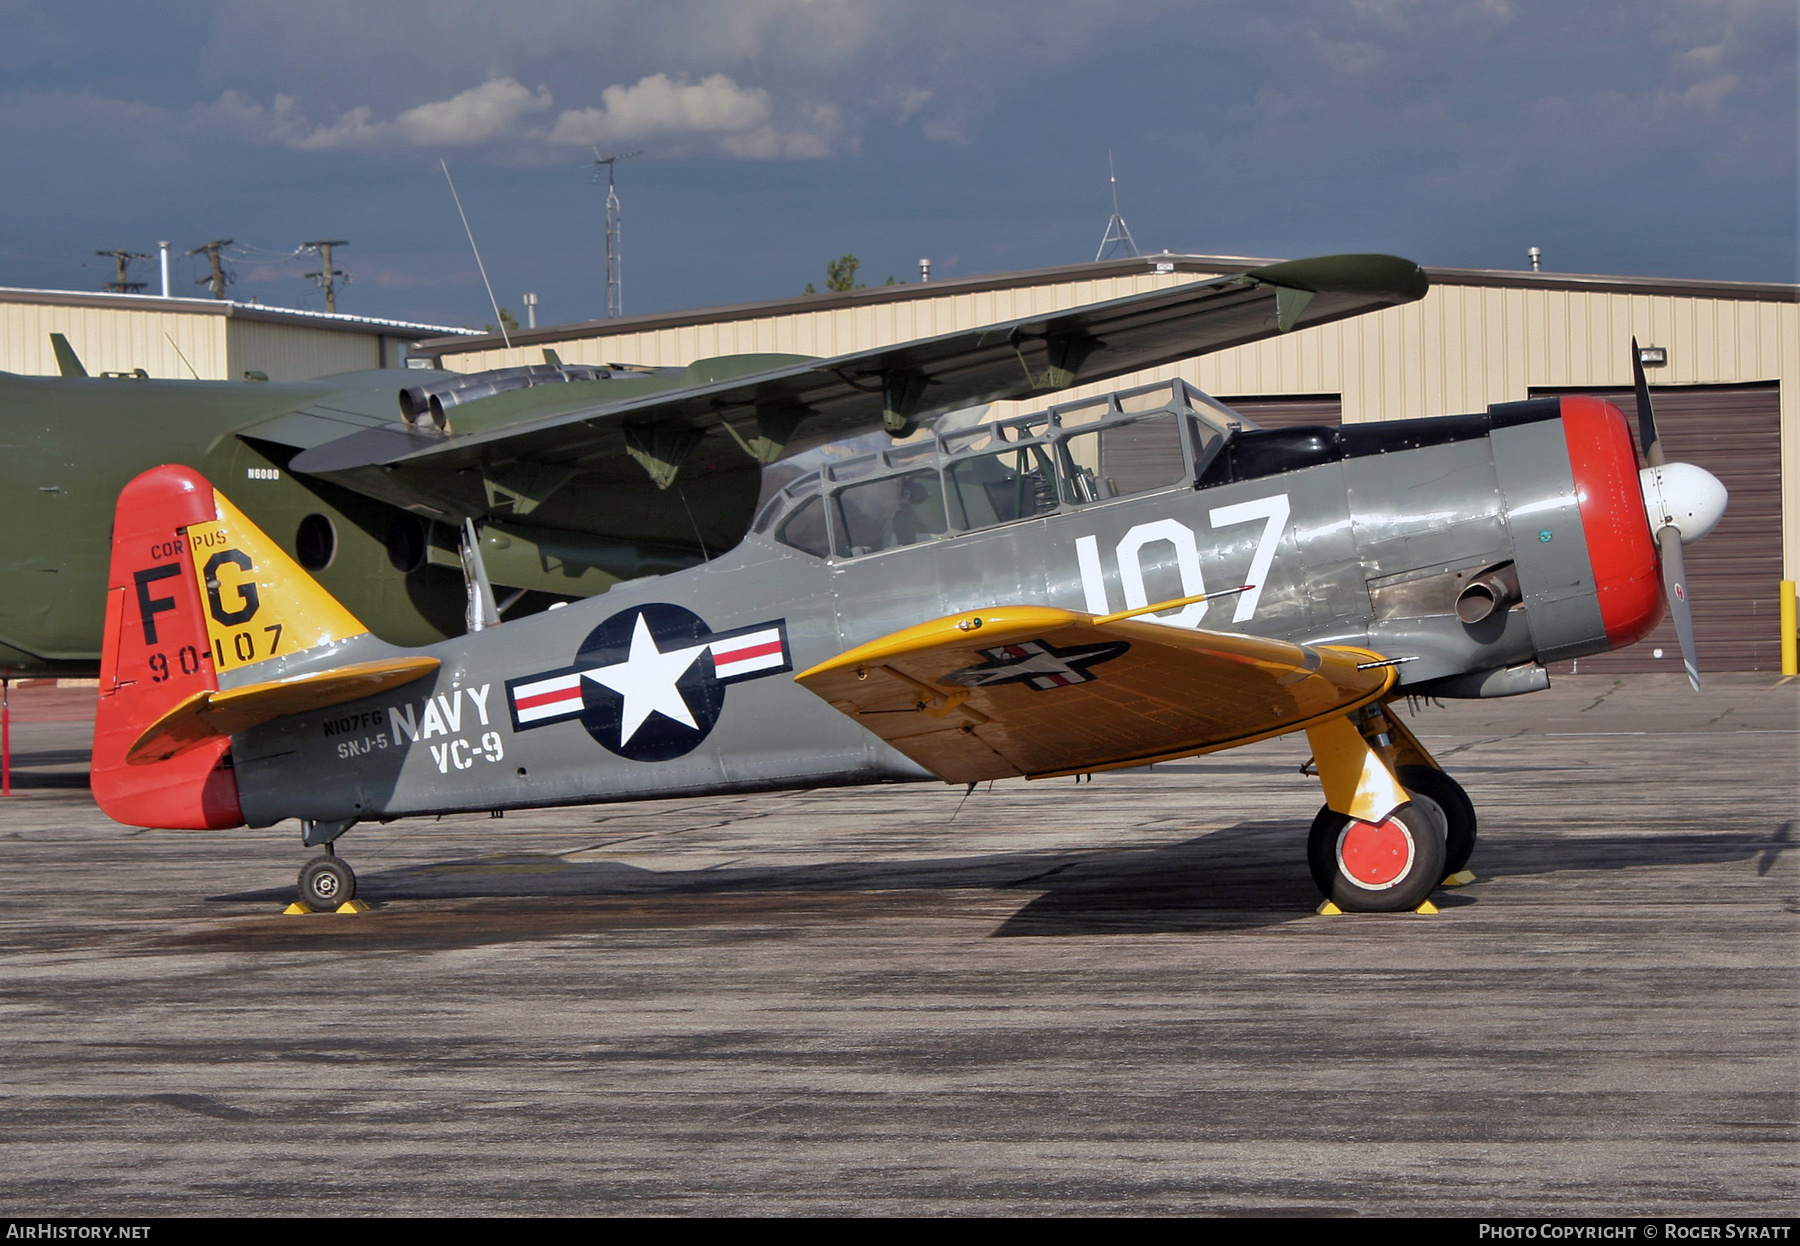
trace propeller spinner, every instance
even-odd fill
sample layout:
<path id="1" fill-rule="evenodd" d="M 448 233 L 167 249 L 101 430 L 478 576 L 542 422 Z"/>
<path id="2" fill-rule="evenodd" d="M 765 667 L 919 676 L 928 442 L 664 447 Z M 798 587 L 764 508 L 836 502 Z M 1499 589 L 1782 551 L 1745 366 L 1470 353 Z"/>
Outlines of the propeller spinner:
<path id="1" fill-rule="evenodd" d="M 1638 344 L 1634 336 L 1631 344 L 1642 456 L 1646 465 L 1639 474 L 1649 525 L 1657 541 L 1665 598 L 1674 621 L 1688 679 L 1697 692 L 1700 686 L 1691 610 L 1682 547 L 1707 535 L 1722 518 L 1729 495 L 1725 487 L 1712 473 L 1692 464 L 1666 463 L 1652 408 Z"/>

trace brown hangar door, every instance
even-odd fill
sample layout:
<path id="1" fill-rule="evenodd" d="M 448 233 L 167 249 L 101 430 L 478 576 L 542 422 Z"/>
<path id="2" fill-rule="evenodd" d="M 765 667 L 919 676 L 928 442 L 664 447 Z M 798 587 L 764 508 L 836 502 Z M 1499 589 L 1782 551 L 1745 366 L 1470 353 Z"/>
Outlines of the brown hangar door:
<path id="1" fill-rule="evenodd" d="M 1157 481 L 1168 482 L 1167 465 L 1171 454 L 1179 456 L 1181 452 L 1173 430 L 1166 421 L 1147 421 L 1115 427 L 1105 438 L 1099 470 L 1121 489 L 1129 492 Z M 1220 399 L 1261 427 L 1270 429 L 1312 424 L 1337 425 L 1341 419 L 1341 399 L 1337 394 Z"/>
<path id="2" fill-rule="evenodd" d="M 1707 671 L 1779 671 L 1779 593 L 1782 574 L 1779 399 L 1778 383 L 1650 388 L 1666 460 L 1692 462 L 1715 474 L 1730 492 L 1727 512 L 1710 536 L 1684 550 L 1694 617 L 1697 650 L 1702 679 Z M 1552 665 L 1552 673 L 1680 672 L 1680 651 L 1672 622 L 1666 617 L 1651 636 L 1627 649 Z M 1631 390 L 1532 389 L 1534 397 L 1586 392 L 1618 405 L 1631 420 L 1635 441 L 1637 429 L 1636 400 Z"/>
<path id="3" fill-rule="evenodd" d="M 1265 428 L 1275 429 L 1304 425 L 1322 425 L 1335 426 L 1341 423 L 1342 400 L 1339 394 L 1296 395 L 1223 398 L 1219 400 Z"/>

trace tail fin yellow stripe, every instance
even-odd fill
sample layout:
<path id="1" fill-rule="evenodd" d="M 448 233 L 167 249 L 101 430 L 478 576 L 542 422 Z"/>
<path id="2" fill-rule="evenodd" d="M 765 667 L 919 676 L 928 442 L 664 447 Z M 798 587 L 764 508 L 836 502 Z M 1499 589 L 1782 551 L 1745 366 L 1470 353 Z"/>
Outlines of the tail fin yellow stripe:
<path id="1" fill-rule="evenodd" d="M 213 490 L 218 519 L 188 526 L 187 531 L 215 666 L 220 675 L 273 658 L 289 655 L 369 631 L 220 492 Z"/>

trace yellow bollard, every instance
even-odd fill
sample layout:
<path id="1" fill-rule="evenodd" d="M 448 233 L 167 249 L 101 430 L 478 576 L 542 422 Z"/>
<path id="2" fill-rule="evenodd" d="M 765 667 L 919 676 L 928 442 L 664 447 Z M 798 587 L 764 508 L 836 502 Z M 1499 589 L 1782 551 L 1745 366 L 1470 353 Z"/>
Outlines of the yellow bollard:
<path id="1" fill-rule="evenodd" d="M 1800 675 L 1800 661 L 1797 656 L 1796 621 L 1796 581 L 1784 579 L 1781 583 L 1780 616 L 1781 638 L 1781 671 L 1784 676 Z"/>

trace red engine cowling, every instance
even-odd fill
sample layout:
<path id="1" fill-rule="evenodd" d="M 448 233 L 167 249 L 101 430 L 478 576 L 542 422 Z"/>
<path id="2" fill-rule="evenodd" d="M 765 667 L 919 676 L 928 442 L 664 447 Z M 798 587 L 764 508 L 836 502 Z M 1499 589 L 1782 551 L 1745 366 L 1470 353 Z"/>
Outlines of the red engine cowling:
<path id="1" fill-rule="evenodd" d="M 1608 645 L 1617 650 L 1647 636 L 1661 620 L 1664 608 L 1656 546 L 1648 526 L 1635 449 L 1626 417 L 1616 405 L 1588 396 L 1566 396 L 1561 399 L 1561 417 L 1576 488 L 1576 493 Z"/>

